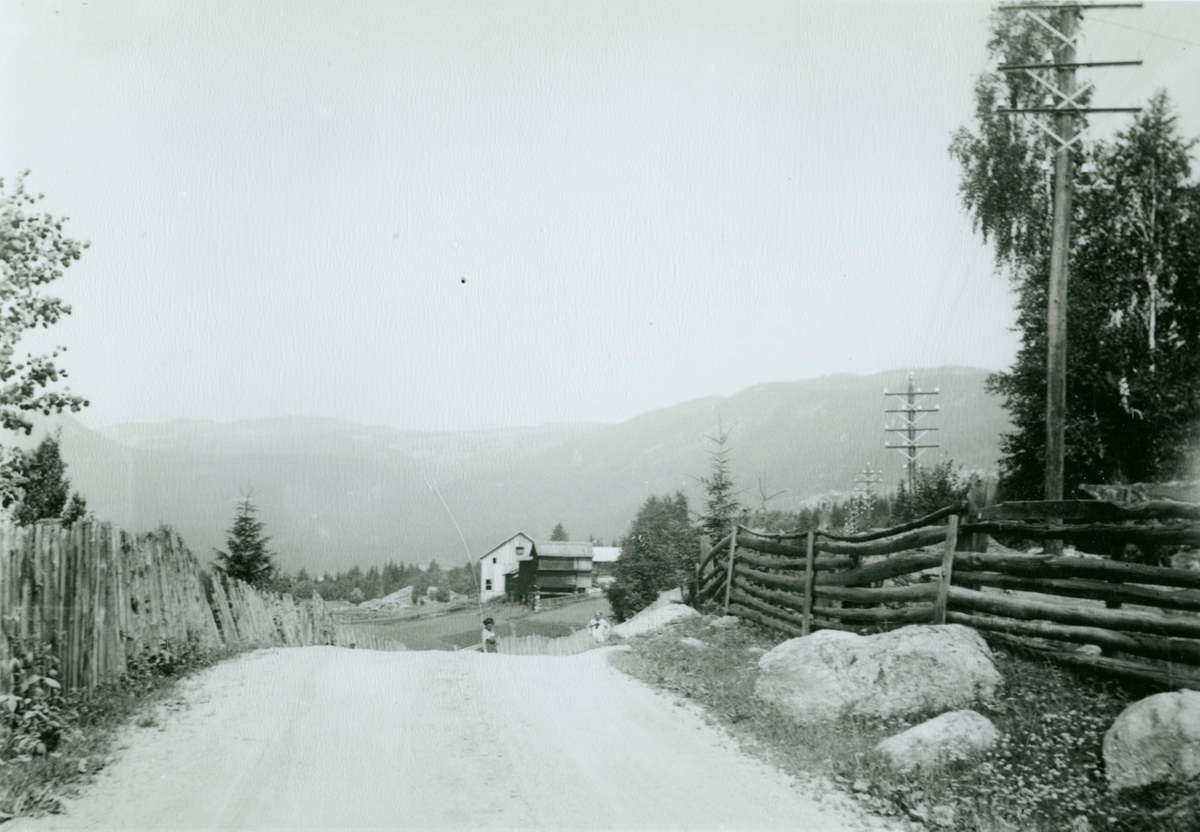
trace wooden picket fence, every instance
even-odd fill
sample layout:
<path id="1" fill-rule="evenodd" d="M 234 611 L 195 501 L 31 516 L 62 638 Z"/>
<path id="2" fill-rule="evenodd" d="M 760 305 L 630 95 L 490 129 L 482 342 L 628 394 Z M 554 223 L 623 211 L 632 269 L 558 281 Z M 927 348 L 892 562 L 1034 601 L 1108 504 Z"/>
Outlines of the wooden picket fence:
<path id="1" fill-rule="evenodd" d="M 32 640 L 48 643 L 59 660 L 61 681 L 67 689 L 89 688 L 127 673 L 130 659 L 144 651 L 168 644 L 192 643 L 201 647 L 336 644 L 336 629 L 320 598 L 298 603 L 289 596 L 260 591 L 218 575 L 206 586 L 199 563 L 177 534 L 165 528 L 152 533 L 133 535 L 105 523 L 80 522 L 63 529 L 57 521 L 43 521 L 24 528 L 0 520 L 0 675 L 0 693 L 11 690 L 10 659 L 13 649 Z"/>
<path id="2" fill-rule="evenodd" d="M 767 536 L 737 525 L 715 546 L 703 545 L 688 596 L 694 606 L 717 605 L 730 613 L 797 637 L 823 627 L 872 633 L 914 623 L 958 623 L 976 628 L 990 640 L 1024 650 L 1036 650 L 1064 663 L 1132 677 L 1170 688 L 1200 686 L 1200 571 L 1124 563 L 1102 557 L 986 553 L 987 535 L 1000 535 L 1027 540 L 1063 541 L 1106 549 L 1126 542 L 1148 547 L 1167 545 L 1200 546 L 1200 505 L 1164 501 L 1128 506 L 1097 500 L 999 504 L 968 515 L 967 504 L 955 504 L 915 521 L 887 529 L 857 534 L 839 534 L 816 529 Z M 1089 655 L 1070 645 L 1096 645 L 1104 655 Z"/>
<path id="3" fill-rule="evenodd" d="M 407 646 L 400 641 L 373 633 L 357 630 L 351 625 L 339 622 L 336 626 L 334 643 L 341 646 L 388 652 L 399 652 L 408 650 Z"/>

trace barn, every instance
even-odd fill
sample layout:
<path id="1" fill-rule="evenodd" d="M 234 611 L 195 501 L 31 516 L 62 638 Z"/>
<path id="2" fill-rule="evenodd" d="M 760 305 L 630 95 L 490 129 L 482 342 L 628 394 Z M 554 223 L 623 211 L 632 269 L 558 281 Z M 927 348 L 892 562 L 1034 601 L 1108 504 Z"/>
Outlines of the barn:
<path id="1" fill-rule="evenodd" d="M 521 531 L 513 535 L 480 557 L 480 578 L 481 602 L 516 593 L 520 562 L 531 560 L 535 541 Z"/>
<path id="2" fill-rule="evenodd" d="M 534 541 L 523 533 L 519 532 L 482 555 L 480 561 L 481 600 L 485 601 L 498 597 L 506 596 L 515 601 L 530 601 L 535 592 L 545 597 L 583 593 L 592 587 L 592 568 L 593 548 L 591 543 L 584 542 Z"/>

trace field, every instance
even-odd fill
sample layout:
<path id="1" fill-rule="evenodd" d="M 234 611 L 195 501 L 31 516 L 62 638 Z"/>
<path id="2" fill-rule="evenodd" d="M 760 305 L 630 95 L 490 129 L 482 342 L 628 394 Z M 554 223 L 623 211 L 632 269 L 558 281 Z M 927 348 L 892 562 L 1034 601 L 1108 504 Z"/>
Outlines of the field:
<path id="1" fill-rule="evenodd" d="M 596 612 L 612 619 L 606 598 L 594 598 L 533 614 L 527 607 L 513 604 L 492 603 L 484 606 L 484 616 L 475 608 L 433 617 L 413 620 L 384 619 L 376 622 L 356 621 L 351 626 L 355 631 L 401 642 L 410 650 L 455 650 L 479 644 L 482 617 L 489 616 L 495 619 L 497 636 L 502 637 L 538 635 L 549 638 L 560 638 L 584 628 Z"/>

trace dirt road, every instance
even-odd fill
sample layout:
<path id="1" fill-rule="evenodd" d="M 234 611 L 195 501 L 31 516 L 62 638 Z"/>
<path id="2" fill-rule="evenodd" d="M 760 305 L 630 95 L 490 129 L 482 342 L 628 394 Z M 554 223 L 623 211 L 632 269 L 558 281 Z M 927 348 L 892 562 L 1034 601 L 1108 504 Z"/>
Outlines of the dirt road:
<path id="1" fill-rule="evenodd" d="M 117 759 L 62 816 L 12 822 L 8 829 L 281 827 L 634 828 L 790 827 L 826 830 L 862 828 L 851 807 L 838 803 L 821 806 L 792 780 L 738 752 L 725 736 L 691 712 L 608 666 L 606 649 L 564 658 L 437 652 L 388 653 L 327 647 L 263 650 L 213 668 L 183 684 L 180 701 L 159 714 L 156 726 L 132 728 Z"/>

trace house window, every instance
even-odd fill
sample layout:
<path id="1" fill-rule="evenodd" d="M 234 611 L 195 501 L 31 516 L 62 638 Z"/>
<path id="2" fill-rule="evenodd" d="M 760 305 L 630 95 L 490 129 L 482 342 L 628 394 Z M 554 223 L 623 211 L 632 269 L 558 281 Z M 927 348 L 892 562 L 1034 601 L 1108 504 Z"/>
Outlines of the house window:
<path id="1" fill-rule="evenodd" d="M 497 562 L 497 558 L 495 557 L 493 557 L 491 562 L 494 564 L 498 563 Z"/>
<path id="2" fill-rule="evenodd" d="M 492 588 L 492 583 L 493 583 L 491 579 L 486 579 L 485 582 L 485 590 L 491 590 Z"/>
<path id="3" fill-rule="evenodd" d="M 525 553 L 525 546 L 516 546 L 516 555 L 518 559 L 523 558 Z"/>

